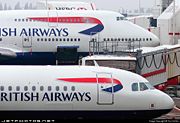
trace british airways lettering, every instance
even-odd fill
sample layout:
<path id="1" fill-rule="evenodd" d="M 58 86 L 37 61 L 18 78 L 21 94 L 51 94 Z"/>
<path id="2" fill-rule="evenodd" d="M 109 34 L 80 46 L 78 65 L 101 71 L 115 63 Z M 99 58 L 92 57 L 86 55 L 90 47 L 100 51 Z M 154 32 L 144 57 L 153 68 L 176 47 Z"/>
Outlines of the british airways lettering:
<path id="1" fill-rule="evenodd" d="M 35 28 L 23 28 L 18 32 L 19 31 L 15 28 L 0 28 L 0 36 L 4 37 L 9 36 L 48 36 L 46 37 L 51 36 L 66 37 L 69 35 L 68 28 L 51 28 L 47 29 Z"/>
<path id="2" fill-rule="evenodd" d="M 84 101 L 88 102 L 91 101 L 91 93 L 89 92 L 72 92 L 68 93 L 62 92 L 54 92 L 48 93 L 46 92 L 42 94 L 40 94 L 37 92 L 12 92 L 8 93 L 4 92 L 1 92 L 0 95 L 0 100 L 1 102 L 8 101 L 28 101 L 26 102 L 31 101 L 58 101 L 62 102 L 67 101 Z"/>

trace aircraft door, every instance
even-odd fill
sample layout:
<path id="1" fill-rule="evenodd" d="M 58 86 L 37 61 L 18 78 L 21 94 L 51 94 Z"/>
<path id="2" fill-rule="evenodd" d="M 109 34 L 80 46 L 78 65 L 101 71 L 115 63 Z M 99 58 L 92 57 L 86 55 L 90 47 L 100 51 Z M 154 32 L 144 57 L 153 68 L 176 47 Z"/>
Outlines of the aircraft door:
<path id="1" fill-rule="evenodd" d="M 56 11 L 50 11 L 52 10 L 48 11 L 48 26 L 51 27 L 57 27 L 58 25 L 57 21 L 58 23 L 58 15 Z"/>
<path id="2" fill-rule="evenodd" d="M 31 48 L 32 46 L 32 37 L 30 36 L 23 36 L 22 39 L 23 48 Z"/>
<path id="3" fill-rule="evenodd" d="M 114 96 L 113 83 L 112 74 L 108 73 L 98 73 L 96 74 L 97 80 L 97 103 L 100 105 L 112 105 L 114 102 Z"/>

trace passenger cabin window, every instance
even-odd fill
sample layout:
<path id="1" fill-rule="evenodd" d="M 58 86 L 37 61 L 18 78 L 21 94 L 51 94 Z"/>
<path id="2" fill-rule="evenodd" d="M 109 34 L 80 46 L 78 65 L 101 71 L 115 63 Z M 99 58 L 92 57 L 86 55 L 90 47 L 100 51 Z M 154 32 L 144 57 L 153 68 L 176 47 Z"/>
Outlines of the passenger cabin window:
<path id="1" fill-rule="evenodd" d="M 52 90 L 51 86 L 48 86 L 48 91 L 51 91 Z"/>
<path id="2" fill-rule="evenodd" d="M 148 88 L 145 83 L 140 83 L 140 91 L 148 90 Z"/>
<path id="3" fill-rule="evenodd" d="M 28 86 L 24 86 L 24 91 L 28 91 Z"/>
<path id="4" fill-rule="evenodd" d="M 63 90 L 64 88 L 64 91 L 67 91 L 67 86 L 64 86 Z"/>
<path id="5" fill-rule="evenodd" d="M 56 91 L 59 91 L 60 90 L 59 86 L 56 86 Z"/>
<path id="6" fill-rule="evenodd" d="M 12 91 L 12 86 L 9 86 L 8 89 L 10 91 Z"/>
<path id="7" fill-rule="evenodd" d="M 71 89 L 73 91 L 75 91 L 75 86 L 72 86 Z"/>
<path id="8" fill-rule="evenodd" d="M 0 90 L 3 91 L 4 91 L 4 86 L 0 86 Z"/>
<path id="9" fill-rule="evenodd" d="M 32 91 L 35 91 L 36 90 L 36 86 L 32 86 Z"/>
<path id="10" fill-rule="evenodd" d="M 44 89 L 44 87 L 42 86 L 40 86 L 40 91 L 43 91 Z"/>
<path id="11" fill-rule="evenodd" d="M 138 83 L 133 83 L 132 86 L 132 91 L 138 91 Z"/>
<path id="12" fill-rule="evenodd" d="M 20 91 L 20 86 L 16 86 L 16 91 Z"/>

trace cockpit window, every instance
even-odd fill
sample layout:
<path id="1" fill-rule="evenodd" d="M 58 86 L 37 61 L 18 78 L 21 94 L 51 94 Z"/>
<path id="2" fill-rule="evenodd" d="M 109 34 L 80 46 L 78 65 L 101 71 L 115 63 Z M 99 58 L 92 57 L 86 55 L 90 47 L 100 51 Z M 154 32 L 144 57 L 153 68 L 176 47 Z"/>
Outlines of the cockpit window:
<path id="1" fill-rule="evenodd" d="M 146 86 L 150 89 L 152 90 L 155 89 L 150 83 L 146 82 L 145 81 Z"/>
<path id="2" fill-rule="evenodd" d="M 132 91 L 138 91 L 138 83 L 133 83 L 132 86 Z"/>
<path id="3" fill-rule="evenodd" d="M 148 90 L 148 88 L 145 83 L 140 83 L 140 91 Z"/>
<path id="4" fill-rule="evenodd" d="M 116 19 L 117 21 L 124 20 L 124 17 L 117 17 Z"/>

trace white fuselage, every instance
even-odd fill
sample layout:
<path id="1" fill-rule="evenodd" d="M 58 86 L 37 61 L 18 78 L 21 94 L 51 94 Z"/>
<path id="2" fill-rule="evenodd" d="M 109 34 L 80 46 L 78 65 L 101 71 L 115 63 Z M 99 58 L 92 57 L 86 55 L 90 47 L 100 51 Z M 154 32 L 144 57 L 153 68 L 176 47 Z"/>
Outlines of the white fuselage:
<path id="1" fill-rule="evenodd" d="M 104 110 L 130 111 L 132 110 L 136 111 L 141 110 L 154 110 L 171 109 L 173 105 L 173 102 L 171 98 L 165 94 L 155 89 L 148 89 L 143 91 L 138 89 L 137 91 L 132 91 L 132 85 L 135 81 L 136 83 L 141 82 L 147 83 L 148 81 L 142 77 L 133 73 L 127 71 L 110 68 L 100 67 L 76 66 L 0 66 L 1 79 L 0 84 L 0 111 L 7 110 L 11 111 L 14 110 L 59 110 L 57 111 L 66 110 L 75 110 L 73 111 L 81 110 L 85 111 Z M 150 107 L 151 103 L 155 105 L 154 107 Z M 57 90 L 55 89 L 60 88 Z"/>
<path id="2" fill-rule="evenodd" d="M 51 11 L 45 10 L 21 10 L 19 11 L 6 11 L 0 12 L 1 18 L 0 16 L 1 21 L 0 26 L 0 45 L 9 44 L 22 48 L 22 50 L 29 52 L 31 48 L 31 52 L 56 52 L 58 46 L 78 46 L 78 52 L 89 52 L 89 41 L 94 38 L 98 41 L 108 41 L 106 40 L 113 41 L 119 41 L 121 45 L 127 45 L 128 40 L 141 40 L 141 46 L 155 46 L 159 45 L 159 41 L 157 37 L 151 33 L 144 29 L 128 21 L 122 20 L 118 20 L 123 16 L 118 13 L 107 11 L 65 11 L 49 10 Z M 83 33 L 79 33 L 85 30 L 89 30 L 87 34 Z M 138 45 L 140 43 L 137 41 Z"/>

